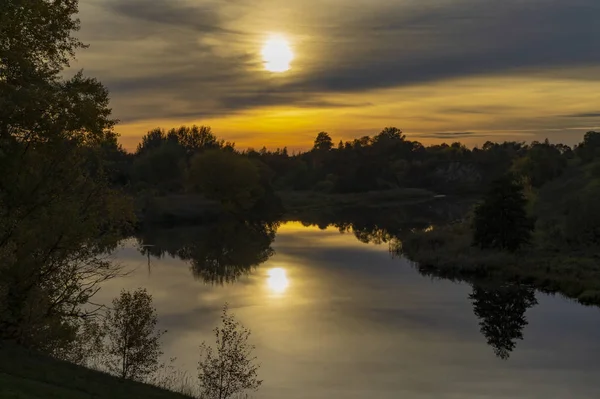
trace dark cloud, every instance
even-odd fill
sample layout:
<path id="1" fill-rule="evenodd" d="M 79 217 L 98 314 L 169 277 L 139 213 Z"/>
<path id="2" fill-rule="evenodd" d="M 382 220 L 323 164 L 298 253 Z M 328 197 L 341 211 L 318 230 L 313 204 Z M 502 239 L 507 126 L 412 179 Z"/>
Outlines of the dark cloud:
<path id="1" fill-rule="evenodd" d="M 151 95 L 177 102 L 177 111 L 166 108 L 160 116 L 166 118 L 177 115 L 215 116 L 261 106 L 290 105 L 309 107 L 347 106 L 323 100 L 324 96 L 337 93 L 357 93 L 480 75 L 546 75 L 572 68 L 600 66 L 600 2 L 596 0 L 511 0 L 501 1 L 461 0 L 431 3 L 417 2 L 337 2 L 325 1 L 321 8 L 316 0 L 302 2 L 270 0 L 200 0 L 192 2 L 181 0 L 111 0 L 103 5 L 105 11 L 121 23 L 109 20 L 96 27 L 94 31 L 109 32 L 125 46 L 127 40 L 147 39 L 156 41 L 156 47 L 131 61 L 131 68 L 143 66 L 136 77 L 116 71 L 103 71 L 98 65 L 99 75 L 115 95 L 137 97 Z M 297 62 L 298 67 L 284 79 L 273 79 L 260 70 L 260 62 L 247 43 L 262 29 L 279 23 L 289 27 L 289 34 L 304 38 L 303 51 Z M 264 20 L 264 8 L 291 15 L 293 19 L 283 21 Z M 158 116 L 139 108 L 122 119 L 135 120 Z M 494 113 L 494 110 L 469 109 L 453 113 Z M 585 79 L 600 78 L 600 71 L 586 73 Z"/>
<path id="2" fill-rule="evenodd" d="M 359 20 L 345 32 L 345 44 L 332 44 L 333 59 L 346 61 L 332 65 L 295 83 L 296 87 L 312 88 L 317 91 L 356 91 L 399 86 L 465 76 L 506 73 L 510 70 L 525 70 L 529 73 L 547 69 L 572 65 L 592 65 L 600 63 L 600 53 L 594 50 L 600 46 L 600 25 L 594 22 L 600 18 L 600 2 L 593 0 L 532 1 L 526 2 L 513 0 L 501 2 L 481 1 L 454 1 L 440 7 L 389 8 Z M 349 40 L 348 35 L 356 41 Z"/>
<path id="3" fill-rule="evenodd" d="M 201 33 L 240 33 L 234 30 L 225 29 L 222 24 L 222 20 L 219 14 L 220 5 L 218 1 L 206 1 L 191 5 L 180 0 L 129 0 L 125 1 L 119 0 L 114 0 L 107 3 L 106 7 L 114 13 L 147 23 L 152 24 L 160 24 L 167 25 L 170 29 L 185 28 L 192 29 Z M 233 1 L 221 0 L 221 4 L 234 3 Z"/>
<path id="4" fill-rule="evenodd" d="M 587 113 L 578 113 L 566 115 L 563 116 L 570 118 L 600 118 L 600 112 L 591 112 Z"/>
<path id="5" fill-rule="evenodd" d="M 515 107 L 503 106 L 483 106 L 475 108 L 468 108 L 464 107 L 460 108 L 445 108 L 441 110 L 442 113 L 447 114 L 454 114 L 477 115 L 485 115 L 496 114 L 506 112 L 514 111 Z"/>
<path id="6" fill-rule="evenodd" d="M 426 138 L 449 139 L 472 138 L 478 137 L 476 138 L 487 137 L 492 136 L 492 134 L 479 133 L 469 132 L 443 132 L 439 133 L 434 133 L 420 134 L 419 137 Z"/>

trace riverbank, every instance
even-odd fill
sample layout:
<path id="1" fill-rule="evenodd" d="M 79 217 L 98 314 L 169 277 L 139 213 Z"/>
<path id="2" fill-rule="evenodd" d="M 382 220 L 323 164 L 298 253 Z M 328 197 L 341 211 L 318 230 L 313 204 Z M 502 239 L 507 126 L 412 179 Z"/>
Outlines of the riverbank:
<path id="1" fill-rule="evenodd" d="M 407 236 L 398 246 L 397 251 L 413 261 L 422 273 L 437 277 L 470 281 L 478 279 L 495 279 L 526 284 L 548 293 L 558 293 L 578 301 L 583 304 L 600 306 L 600 256 L 597 251 L 587 250 L 552 251 L 533 246 L 514 254 L 495 250 L 482 250 L 471 245 L 472 232 L 467 222 L 453 225 L 416 232 Z"/>
<path id="2" fill-rule="evenodd" d="M 292 191 L 276 192 L 282 201 L 286 214 L 294 216 L 317 212 L 324 212 L 346 208 L 379 208 L 399 206 L 406 204 L 421 202 L 433 199 L 435 194 L 427 190 L 406 188 L 392 190 L 343 194 L 330 194 L 308 191 Z M 176 194 L 157 197 L 137 198 L 136 204 L 138 223 L 143 224 L 172 226 L 210 223 L 218 220 L 221 210 L 218 202 L 209 200 L 200 195 L 184 194 Z"/>
<path id="3" fill-rule="evenodd" d="M 0 398 L 10 399 L 87 399 L 91 398 L 102 399 L 185 399 L 190 397 L 154 387 L 150 385 L 125 380 L 69 363 L 60 361 L 17 347 L 1 344 L 0 349 Z"/>

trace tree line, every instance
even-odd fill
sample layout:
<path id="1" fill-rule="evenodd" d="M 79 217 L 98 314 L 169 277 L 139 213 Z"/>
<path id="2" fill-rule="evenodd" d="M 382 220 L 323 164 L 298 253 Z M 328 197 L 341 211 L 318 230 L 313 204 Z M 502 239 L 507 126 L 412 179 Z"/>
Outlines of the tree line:
<path id="1" fill-rule="evenodd" d="M 510 170 L 522 177 L 533 187 L 539 188 L 562 174 L 574 159 L 591 163 L 598 157 L 600 133 L 588 132 L 581 144 L 573 148 L 563 144 L 553 144 L 548 141 L 527 143 L 521 142 L 486 143 L 471 149 L 458 142 L 425 146 L 417 141 L 408 140 L 400 129 L 389 127 L 374 135 L 339 143 L 336 147 L 330 135 L 325 132 L 317 133 L 312 150 L 290 154 L 287 148 L 271 150 L 264 147 L 258 151 L 254 149 L 237 150 L 234 143 L 222 141 L 206 126 L 183 126 L 172 130 L 155 129 L 145 134 L 134 153 L 123 152 L 119 155 L 121 164 L 116 180 L 131 187 L 136 191 L 148 189 L 160 194 L 183 192 L 207 192 L 214 197 L 218 188 L 222 193 L 233 197 L 240 193 L 224 192 L 226 186 L 240 185 L 240 192 L 260 191 L 268 187 L 277 191 L 288 190 L 309 190 L 330 193 L 351 193 L 409 187 L 427 189 L 448 194 L 479 193 L 493 181 Z M 228 179 L 219 187 L 203 187 L 197 180 Z M 209 164 L 216 166 L 210 171 L 212 178 L 207 177 Z M 217 156 L 218 151 L 230 156 Z M 228 168 L 232 170 L 226 174 L 222 169 Z"/>

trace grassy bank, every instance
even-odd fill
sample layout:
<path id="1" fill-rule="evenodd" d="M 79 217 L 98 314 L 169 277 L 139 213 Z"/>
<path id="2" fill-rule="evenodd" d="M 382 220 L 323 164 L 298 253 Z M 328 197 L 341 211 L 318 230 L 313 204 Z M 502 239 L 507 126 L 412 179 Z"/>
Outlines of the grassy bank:
<path id="1" fill-rule="evenodd" d="M 15 347 L 5 345 L 0 347 L 0 398 L 7 399 L 86 399 L 90 398 L 99 399 L 184 399 L 188 397 L 167 391 L 148 385 L 124 380 L 99 372 L 56 360 Z"/>
<path id="2" fill-rule="evenodd" d="M 407 236 L 402 242 L 400 252 L 414 262 L 422 273 L 439 277 L 471 281 L 478 279 L 497 279 L 528 284 L 544 292 L 559 293 L 588 305 L 600 305 L 600 255 L 595 251 L 555 251 L 545 250 L 534 246 L 514 254 L 493 250 L 484 250 L 471 246 L 472 233 L 468 224 L 463 223 L 426 231 L 416 232 Z"/>

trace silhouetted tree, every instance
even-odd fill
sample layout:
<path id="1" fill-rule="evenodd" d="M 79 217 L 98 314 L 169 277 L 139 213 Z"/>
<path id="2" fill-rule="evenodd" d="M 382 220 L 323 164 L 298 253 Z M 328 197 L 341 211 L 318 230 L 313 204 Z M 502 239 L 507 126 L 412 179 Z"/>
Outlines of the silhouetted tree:
<path id="1" fill-rule="evenodd" d="M 600 132 L 589 131 L 585 134 L 583 142 L 578 146 L 575 151 L 577 155 L 583 162 L 587 163 L 600 158 Z"/>
<path id="2" fill-rule="evenodd" d="M 533 222 L 528 216 L 526 210 L 527 200 L 523 192 L 523 187 L 515 181 L 513 175 L 508 175 L 493 182 L 490 190 L 484 198 L 483 202 L 476 207 L 475 211 L 473 244 L 482 248 L 496 248 L 504 250 L 514 251 L 529 243 L 534 226 Z"/>
<path id="3" fill-rule="evenodd" d="M 160 146 L 146 150 L 136 157 L 132 167 L 132 177 L 138 188 L 155 188 L 159 193 L 175 192 L 180 191 L 183 185 L 183 181 L 186 167 L 185 158 L 185 149 L 175 142 L 164 141 Z"/>
<path id="4" fill-rule="evenodd" d="M 80 25 L 76 16 L 78 4 L 76 0 L 54 1 L 0 1 L 0 340 L 7 339 L 52 354 L 59 352 L 76 337 L 79 317 L 90 311 L 89 299 L 96 293 L 98 284 L 118 274 L 118 269 L 100 256 L 114 246 L 133 217 L 128 198 L 110 186 L 111 172 L 102 158 L 105 149 L 116 144 L 115 122 L 111 117 L 108 92 L 96 79 L 85 77 L 81 72 L 66 80 L 64 72 L 76 51 L 85 46 L 73 35 Z"/>
<path id="5" fill-rule="evenodd" d="M 237 153 L 219 150 L 212 150 L 197 155 L 192 159 L 189 172 L 188 183 L 190 190 L 204 194 L 207 198 L 217 200 L 227 209 L 233 211 L 246 211 L 252 208 L 263 195 L 265 191 L 261 183 L 261 175 L 258 166 L 249 159 Z"/>
<path id="6" fill-rule="evenodd" d="M 473 304 L 474 313 L 480 320 L 481 333 L 486 337 L 488 344 L 493 348 L 495 355 L 504 360 L 508 359 L 516 344 L 516 340 L 523 340 L 523 328 L 528 324 L 524 313 L 537 303 L 534 290 L 528 287 L 516 286 L 486 287 L 479 285 L 474 285 L 472 293 L 469 297 Z"/>
<path id="7" fill-rule="evenodd" d="M 329 134 L 325 132 L 320 132 L 317 136 L 314 143 L 313 150 L 320 151 L 330 151 L 333 147 L 333 143 L 331 138 Z"/>
<path id="8" fill-rule="evenodd" d="M 149 151 L 154 150 L 158 148 L 165 143 L 167 139 L 166 134 L 164 130 L 160 128 L 156 128 L 149 131 L 142 137 L 142 141 L 138 145 L 136 151 L 136 155 L 141 155 Z"/>

